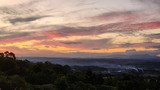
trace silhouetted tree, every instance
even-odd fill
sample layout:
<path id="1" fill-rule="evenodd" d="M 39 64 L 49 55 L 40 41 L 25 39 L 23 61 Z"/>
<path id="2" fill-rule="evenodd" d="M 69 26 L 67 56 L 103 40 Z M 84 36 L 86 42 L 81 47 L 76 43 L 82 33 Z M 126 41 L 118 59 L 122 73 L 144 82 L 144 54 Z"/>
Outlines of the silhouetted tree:
<path id="1" fill-rule="evenodd" d="M 5 51 L 7 52 L 4 52 L 4 56 L 7 57 L 8 57 L 9 53 L 9 51 Z"/>
<path id="2" fill-rule="evenodd" d="M 4 58 L 4 53 L 0 53 L 0 58 Z"/>
<path id="3" fill-rule="evenodd" d="M 14 60 L 16 60 L 16 57 L 14 53 L 12 52 L 7 51 L 3 53 L 0 53 L 0 57 L 2 58 L 6 57 L 4 58 L 10 58 Z"/>
<path id="4" fill-rule="evenodd" d="M 16 57 L 14 53 L 13 52 L 9 52 L 8 55 L 8 57 L 13 58 L 11 59 L 16 60 Z"/>

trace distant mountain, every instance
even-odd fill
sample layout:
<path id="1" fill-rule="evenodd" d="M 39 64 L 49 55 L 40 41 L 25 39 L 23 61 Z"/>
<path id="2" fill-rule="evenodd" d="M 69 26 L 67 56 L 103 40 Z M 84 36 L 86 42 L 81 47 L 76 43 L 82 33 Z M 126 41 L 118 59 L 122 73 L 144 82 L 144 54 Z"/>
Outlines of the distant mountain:
<path id="1" fill-rule="evenodd" d="M 56 58 L 40 57 L 22 57 L 18 59 L 24 59 L 22 60 L 26 59 L 33 62 L 44 62 L 48 61 L 52 63 L 64 65 L 75 66 L 96 66 L 106 68 L 120 68 L 124 69 L 129 68 L 137 68 L 135 67 L 142 68 L 151 68 L 155 69 L 156 68 L 160 68 L 160 59 L 158 58 L 152 58 L 148 59 L 150 58 L 144 59 L 122 59 L 106 58 L 96 58 L 98 59 L 92 58 Z"/>

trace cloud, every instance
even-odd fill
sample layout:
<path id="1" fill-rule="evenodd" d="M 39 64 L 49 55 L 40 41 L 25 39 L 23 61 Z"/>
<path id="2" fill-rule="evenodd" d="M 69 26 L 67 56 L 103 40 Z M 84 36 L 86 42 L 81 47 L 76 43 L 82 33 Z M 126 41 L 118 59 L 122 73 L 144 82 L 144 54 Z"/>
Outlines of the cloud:
<path id="1" fill-rule="evenodd" d="M 39 29 L 32 32 L 22 32 L 24 31 L 18 32 L 19 31 L 15 32 L 11 31 L 3 30 L 0 31 L 1 32 L 0 34 L 3 35 L 7 35 L 2 37 L 1 38 L 2 41 L 3 39 L 3 43 L 6 39 L 8 44 L 9 41 L 15 41 L 16 43 L 17 39 L 19 41 L 25 41 L 25 39 L 32 40 L 42 40 L 47 39 L 62 38 L 66 38 L 72 36 L 95 36 L 106 33 L 121 33 L 132 32 L 141 31 L 145 30 L 156 29 L 160 28 L 160 22 L 156 21 L 158 22 L 149 22 L 141 23 L 129 24 L 125 22 L 120 23 L 116 23 L 100 25 L 95 26 L 81 27 L 75 26 L 77 27 L 61 26 L 57 26 L 53 25 L 44 27 L 36 28 Z M 20 19 L 21 23 L 23 21 L 30 21 L 35 19 L 22 19 Z M 151 35 L 147 37 L 159 37 L 159 35 Z M 36 19 L 38 18 L 34 18 Z M 35 27 L 34 29 L 36 29 Z"/>
<path id="2" fill-rule="evenodd" d="M 10 34 L 12 35 L 5 36 L 0 38 L 1 40 L 4 39 L 10 39 L 20 37 L 24 37 L 29 35 L 31 33 L 25 32 L 21 32 L 23 33 Z"/>
<path id="3" fill-rule="evenodd" d="M 0 35 L 3 35 L 10 34 L 12 33 L 3 29 L 0 29 Z"/>
<path id="4" fill-rule="evenodd" d="M 72 42 L 68 41 L 70 42 L 61 42 L 65 44 L 71 45 L 76 44 L 74 45 L 81 44 L 81 42 Z"/>
<path id="5" fill-rule="evenodd" d="M 110 44 L 112 43 L 112 40 L 110 39 L 101 39 L 97 40 L 83 40 L 69 41 L 62 41 L 64 42 L 60 41 L 50 40 L 46 41 L 48 40 L 39 42 L 35 45 L 41 45 L 53 47 L 58 46 L 70 48 L 86 49 L 88 49 L 92 50 L 98 48 L 96 49 L 110 48 L 114 46 L 115 45 Z"/>
<path id="6" fill-rule="evenodd" d="M 124 22 L 131 21 L 129 22 L 134 21 L 135 21 L 139 18 L 141 17 L 143 12 L 141 11 L 115 11 L 113 12 L 109 12 L 100 14 L 96 16 L 91 17 L 88 19 L 99 21 L 115 21 L 120 20 L 117 22 L 123 22 L 126 21 Z"/>
<path id="7" fill-rule="evenodd" d="M 3 15 L 7 15 L 5 14 L 10 15 L 20 15 L 33 14 L 38 11 L 34 6 L 39 5 L 37 4 L 43 1 L 41 0 L 25 0 L 21 2 L 22 1 L 16 1 L 14 2 L 6 0 L 5 1 L 4 5 L 0 6 L 0 13 Z M 11 4 L 14 3 L 16 4 Z M 12 5 L 7 5 L 10 4 Z"/>
<path id="8" fill-rule="evenodd" d="M 29 35 L 29 33 L 19 33 L 15 34 L 10 34 L 6 36 L 0 37 L 0 43 L 3 44 L 15 43 L 18 42 L 25 41 L 27 40 L 23 37 L 28 37 Z M 23 38 L 23 39 L 22 40 L 22 38 Z"/>
<path id="9" fill-rule="evenodd" d="M 155 5 L 159 7 L 160 7 L 160 1 L 158 0 L 136 0 L 138 1 L 146 4 L 146 3 L 151 5 L 152 3 L 155 7 Z"/>
<path id="10" fill-rule="evenodd" d="M 34 40 L 38 40 L 36 41 L 46 39 L 46 37 L 41 35 L 42 34 L 40 34 L 36 32 L 16 32 L 18 33 L 14 33 L 1 37 L 0 38 L 0 43 L 3 44 L 10 44 L 24 42 Z"/>
<path id="11" fill-rule="evenodd" d="M 19 18 L 9 19 L 9 22 L 13 24 L 20 23 L 25 23 L 33 21 L 47 17 L 49 16 L 33 16 L 31 17 L 23 18 Z"/>
<path id="12" fill-rule="evenodd" d="M 136 48 L 141 47 L 150 48 L 154 48 L 159 49 L 160 43 L 148 42 L 145 42 L 141 43 L 132 43 L 120 44 L 116 46 L 127 48 L 132 48 L 130 47 Z"/>
<path id="13" fill-rule="evenodd" d="M 1 37 L 1 40 L 3 40 L 3 43 L 6 39 L 9 43 L 9 41 L 17 41 L 15 40 L 21 41 L 25 41 L 25 39 L 32 40 L 41 40 L 48 39 L 61 38 L 65 38 L 73 36 L 95 36 L 106 33 L 113 33 L 111 32 L 117 33 L 121 33 L 132 32 L 154 29 L 160 28 L 160 22 L 148 22 L 144 23 L 129 24 L 125 23 L 117 23 L 102 25 L 93 26 L 85 27 L 77 27 L 59 26 L 53 26 L 41 28 L 38 29 L 38 31 L 28 32 L 9 32 L 3 31 L 5 32 L 0 31 L 4 34 L 6 33 L 10 34 L 4 37 Z M 43 30 L 40 30 L 41 29 Z"/>
<path id="14" fill-rule="evenodd" d="M 145 35 L 147 36 L 145 37 L 148 37 L 152 39 L 160 39 L 160 33 L 156 34 Z"/>
<path id="15" fill-rule="evenodd" d="M 136 49 L 132 49 L 130 50 L 126 50 L 125 54 L 126 53 L 131 53 L 136 52 Z"/>
<path id="16" fill-rule="evenodd" d="M 149 47 L 154 48 L 160 49 L 160 44 L 151 46 Z"/>
<path id="17" fill-rule="evenodd" d="M 104 0 L 100 1 L 96 0 L 68 0 L 70 1 L 62 0 L 27 0 L 23 1 L 19 0 L 13 1 L 6 0 L 3 4 L 7 3 L 16 2 L 13 4 L 8 5 L 8 4 L 4 5 L 0 4 L 0 18 L 2 19 L 0 22 L 0 46 L 10 46 L 8 49 L 14 50 L 21 53 L 21 48 L 28 44 L 33 43 L 32 46 L 25 46 L 28 49 L 24 49 L 28 52 L 27 54 L 35 52 L 36 51 L 30 49 L 36 49 L 41 52 L 45 49 L 46 55 L 52 52 L 50 50 L 54 51 L 55 47 L 59 47 L 58 50 L 62 52 L 72 49 L 78 52 L 77 56 L 80 56 L 82 53 L 79 52 L 89 52 L 94 53 L 95 50 L 100 53 L 107 52 L 124 52 L 129 49 L 130 50 L 134 49 L 137 50 L 145 50 L 148 48 L 153 48 L 158 49 L 160 44 L 152 42 L 147 42 L 146 43 L 144 39 L 148 37 L 152 39 L 159 39 L 160 34 L 153 34 L 147 35 L 136 33 L 135 32 L 148 30 L 150 32 L 149 30 L 156 29 L 156 30 L 160 29 L 159 15 L 156 10 L 159 4 L 159 0 L 138 0 L 131 2 L 131 0 L 124 0 L 124 3 L 120 0 Z M 124 4 L 118 7 L 119 3 Z M 42 54 L 38 53 L 38 54 L 43 56 Z M 134 32 L 133 36 L 131 34 Z M 11 47 L 12 46 L 16 47 Z"/>
<path id="18" fill-rule="evenodd" d="M 57 29 L 59 30 L 54 30 L 49 32 L 51 33 L 55 33 L 63 36 L 74 36 L 89 35 L 96 35 L 105 33 L 110 32 L 123 32 L 134 31 L 132 32 L 136 31 L 147 30 L 160 28 L 160 22 L 147 22 L 143 23 L 129 24 L 125 22 L 121 22 L 123 23 L 117 23 L 107 24 L 94 26 L 86 27 L 61 27 Z"/>

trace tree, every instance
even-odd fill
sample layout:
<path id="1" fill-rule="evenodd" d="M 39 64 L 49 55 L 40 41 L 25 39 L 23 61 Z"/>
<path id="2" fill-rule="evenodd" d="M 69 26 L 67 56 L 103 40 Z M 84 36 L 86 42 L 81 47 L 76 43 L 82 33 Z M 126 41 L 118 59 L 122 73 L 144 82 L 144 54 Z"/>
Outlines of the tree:
<path id="1" fill-rule="evenodd" d="M 4 53 L 0 53 L 0 58 L 4 58 Z"/>
<path id="2" fill-rule="evenodd" d="M 70 87 L 67 86 L 69 86 L 67 81 L 65 77 L 60 77 L 62 78 L 58 78 L 55 82 L 56 83 L 54 83 L 57 90 L 66 90 Z"/>
<path id="3" fill-rule="evenodd" d="M 4 58 L 10 58 L 14 60 L 16 60 L 16 57 L 14 53 L 12 52 L 7 51 L 3 53 L 0 53 L 0 57 L 2 58 L 6 57 Z"/>
<path id="4" fill-rule="evenodd" d="M 11 83 L 12 88 L 14 88 L 14 90 L 26 90 L 27 84 L 25 80 L 19 76 L 17 75 L 13 75 L 15 76 L 10 77 Z"/>
<path id="5" fill-rule="evenodd" d="M 13 52 L 9 52 L 11 53 L 8 53 L 8 57 L 13 58 L 11 59 L 16 60 L 16 57 L 14 53 Z"/>

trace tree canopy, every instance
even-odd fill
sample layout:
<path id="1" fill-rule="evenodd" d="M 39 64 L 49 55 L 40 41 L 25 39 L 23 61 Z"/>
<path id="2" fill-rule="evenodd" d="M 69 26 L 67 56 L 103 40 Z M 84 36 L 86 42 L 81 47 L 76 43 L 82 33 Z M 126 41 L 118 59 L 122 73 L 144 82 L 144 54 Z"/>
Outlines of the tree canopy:
<path id="1" fill-rule="evenodd" d="M 70 66 L 64 65 L 64 66 L 47 62 L 42 62 L 34 63 L 27 60 L 16 60 L 13 55 L 11 58 L 9 54 L 9 56 L 7 55 L 11 52 L 6 52 L 2 54 L 0 54 L 0 89 L 3 90 L 160 90 L 160 77 L 145 77 L 142 75 L 132 74 L 126 73 L 119 75 L 109 75 L 100 73 L 96 73 L 91 70 L 73 70 Z"/>

